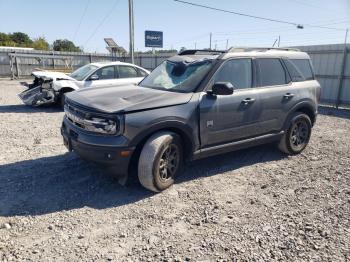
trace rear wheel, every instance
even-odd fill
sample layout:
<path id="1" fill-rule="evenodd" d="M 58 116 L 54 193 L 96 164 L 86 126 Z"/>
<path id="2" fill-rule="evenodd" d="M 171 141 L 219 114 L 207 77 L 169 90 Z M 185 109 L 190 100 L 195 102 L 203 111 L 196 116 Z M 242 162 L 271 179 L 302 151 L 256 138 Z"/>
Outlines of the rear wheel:
<path id="1" fill-rule="evenodd" d="M 310 139 L 312 126 L 310 118 L 305 114 L 296 111 L 292 117 L 288 128 L 283 136 L 280 141 L 279 145 L 279 149 L 283 152 L 289 154 L 297 154 L 303 151 L 307 145 Z"/>
<path id="2" fill-rule="evenodd" d="M 146 188 L 152 191 L 157 192 L 164 190 L 173 185 L 175 177 L 182 171 L 183 165 L 183 149 L 180 137 L 176 134 L 171 132 L 161 132 L 155 134 L 148 139 L 143 148 L 140 155 L 138 167 L 138 176 L 141 184 Z"/>

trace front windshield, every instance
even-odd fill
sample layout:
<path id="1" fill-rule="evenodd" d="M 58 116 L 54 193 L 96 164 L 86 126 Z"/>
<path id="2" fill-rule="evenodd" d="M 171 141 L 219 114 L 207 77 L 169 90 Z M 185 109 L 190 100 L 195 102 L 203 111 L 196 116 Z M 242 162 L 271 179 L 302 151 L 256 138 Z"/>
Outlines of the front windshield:
<path id="1" fill-rule="evenodd" d="M 98 68 L 97 66 L 92 65 L 88 64 L 78 69 L 71 74 L 70 73 L 70 77 L 71 77 L 79 81 L 83 80 L 84 79 L 90 74 Z"/>
<path id="2" fill-rule="evenodd" d="M 196 61 L 191 63 L 179 62 L 165 61 L 152 71 L 139 85 L 143 87 L 147 87 L 157 89 L 173 91 L 178 92 L 193 92 L 203 78 L 208 72 L 212 65 L 213 60 L 205 59 L 206 60 Z"/>

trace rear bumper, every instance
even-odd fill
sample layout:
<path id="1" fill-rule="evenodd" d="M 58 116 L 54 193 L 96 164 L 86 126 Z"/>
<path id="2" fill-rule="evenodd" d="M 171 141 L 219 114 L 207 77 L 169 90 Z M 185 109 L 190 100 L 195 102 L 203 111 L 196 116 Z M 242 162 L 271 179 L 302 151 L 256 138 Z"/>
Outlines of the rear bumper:
<path id="1" fill-rule="evenodd" d="M 64 143 L 68 150 L 74 152 L 84 159 L 109 167 L 113 167 L 116 173 L 122 175 L 126 175 L 128 172 L 129 163 L 131 159 L 132 154 L 135 148 L 133 147 L 122 146 L 108 145 L 104 143 L 99 144 L 98 137 L 91 135 L 89 140 L 87 138 L 87 134 L 80 133 L 75 127 L 71 125 L 67 119 L 65 118 L 62 124 L 61 129 L 61 134 L 62 134 Z M 93 145 L 91 143 L 91 139 L 95 140 Z M 102 139 L 104 137 L 99 137 Z"/>

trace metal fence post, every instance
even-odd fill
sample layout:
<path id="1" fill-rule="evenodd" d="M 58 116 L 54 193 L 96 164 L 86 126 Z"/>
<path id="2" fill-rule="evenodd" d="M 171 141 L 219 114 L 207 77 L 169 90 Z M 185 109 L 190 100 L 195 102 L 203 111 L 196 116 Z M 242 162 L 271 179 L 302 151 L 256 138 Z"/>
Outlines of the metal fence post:
<path id="1" fill-rule="evenodd" d="M 341 97 L 342 93 L 343 85 L 344 76 L 346 63 L 348 50 L 346 45 L 345 43 L 344 48 L 343 57 L 341 67 L 341 69 L 338 80 L 338 90 L 336 103 L 336 107 L 338 110 L 338 108 L 341 103 Z"/>
<path id="2" fill-rule="evenodd" d="M 18 61 L 17 56 L 15 56 L 15 65 L 17 74 L 17 78 L 19 78 L 20 75 Z"/>
<path id="3" fill-rule="evenodd" d="M 55 69 L 56 68 L 55 63 L 54 52 L 52 52 L 53 59 L 52 57 L 53 69 Z"/>
<path id="4" fill-rule="evenodd" d="M 9 56 L 9 59 L 10 65 L 11 77 L 12 75 L 11 79 L 14 80 L 15 76 L 14 75 L 13 60 L 13 58 L 10 54 Z"/>

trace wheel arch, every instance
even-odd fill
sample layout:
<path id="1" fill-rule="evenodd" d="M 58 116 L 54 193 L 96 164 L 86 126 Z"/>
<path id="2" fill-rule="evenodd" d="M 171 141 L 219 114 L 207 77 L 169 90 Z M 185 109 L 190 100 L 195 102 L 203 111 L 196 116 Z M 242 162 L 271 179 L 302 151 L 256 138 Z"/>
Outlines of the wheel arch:
<path id="1" fill-rule="evenodd" d="M 194 142 L 192 129 L 186 124 L 179 121 L 165 121 L 152 126 L 134 138 L 130 143 L 136 147 L 131 157 L 131 160 L 129 164 L 129 170 L 136 167 L 138 158 L 144 145 L 149 138 L 156 133 L 161 132 L 171 132 L 179 135 L 182 142 L 184 154 L 184 160 L 191 158 L 195 149 L 195 142 Z"/>
<path id="2" fill-rule="evenodd" d="M 311 121 L 312 125 L 313 126 L 316 120 L 317 111 L 315 106 L 309 101 L 303 101 L 294 106 L 289 112 L 286 120 L 283 126 L 283 130 L 285 130 L 287 127 L 290 120 L 292 116 L 295 112 L 300 112 L 305 114 L 308 115 Z"/>

